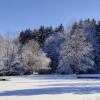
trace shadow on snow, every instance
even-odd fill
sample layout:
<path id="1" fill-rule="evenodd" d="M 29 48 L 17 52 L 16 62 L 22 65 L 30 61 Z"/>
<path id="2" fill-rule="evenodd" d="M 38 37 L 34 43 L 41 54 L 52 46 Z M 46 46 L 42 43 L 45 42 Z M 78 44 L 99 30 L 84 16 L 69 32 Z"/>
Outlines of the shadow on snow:
<path id="1" fill-rule="evenodd" d="M 51 94 L 52 95 L 57 94 L 70 93 L 83 95 L 81 94 L 89 94 L 96 93 L 100 93 L 100 87 L 74 87 L 70 86 L 72 87 L 51 87 L 47 88 L 33 89 L 27 89 L 19 90 L 7 91 L 0 93 L 0 96 L 23 96 L 38 95 Z"/>

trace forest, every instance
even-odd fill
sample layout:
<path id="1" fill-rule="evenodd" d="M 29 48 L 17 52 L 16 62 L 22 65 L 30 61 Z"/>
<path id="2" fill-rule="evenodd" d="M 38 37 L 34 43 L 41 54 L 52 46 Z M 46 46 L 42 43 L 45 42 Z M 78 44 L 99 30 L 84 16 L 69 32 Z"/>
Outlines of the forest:
<path id="1" fill-rule="evenodd" d="M 98 21 L 94 19 L 85 19 L 87 20 L 82 20 L 75 22 L 67 28 L 61 24 L 54 28 L 51 26 L 47 27 L 41 26 L 37 29 L 27 29 L 20 32 L 18 37 L 11 39 L 0 36 L 0 76 L 22 75 L 39 74 L 88 74 L 86 73 L 93 74 L 100 74 L 100 21 Z"/>

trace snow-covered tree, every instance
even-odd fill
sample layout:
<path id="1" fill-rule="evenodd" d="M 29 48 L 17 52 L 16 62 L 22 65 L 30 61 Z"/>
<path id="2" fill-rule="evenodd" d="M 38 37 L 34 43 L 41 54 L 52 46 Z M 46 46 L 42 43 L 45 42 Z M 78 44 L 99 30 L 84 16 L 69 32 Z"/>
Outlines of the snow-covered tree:
<path id="1" fill-rule="evenodd" d="M 12 41 L 5 39 L 2 37 L 0 39 L 0 66 L 1 68 L 5 68 L 10 69 L 11 65 L 11 64 L 14 60 L 15 56 L 15 45 Z"/>
<path id="2" fill-rule="evenodd" d="M 48 38 L 47 38 L 44 44 L 43 51 L 48 54 L 46 55 L 51 58 L 52 62 L 51 67 L 53 72 L 55 72 L 56 69 L 58 65 L 59 49 L 60 45 L 64 40 L 64 34 L 62 33 L 55 33 L 57 34 L 53 34 Z"/>
<path id="3" fill-rule="evenodd" d="M 61 46 L 60 51 L 59 62 L 57 70 L 58 73 L 68 74 L 73 73 L 79 73 L 81 70 L 81 72 L 85 72 L 89 69 L 93 68 L 94 64 L 93 48 L 92 46 L 87 40 L 84 34 L 80 28 L 79 29 L 78 25 L 74 26 L 77 28 L 73 29 L 72 29 L 70 33 L 66 35 L 66 36 L 65 40 Z"/>
<path id="4" fill-rule="evenodd" d="M 0 70 L 4 68 L 5 68 L 4 63 L 5 58 L 4 57 L 6 50 L 5 44 L 6 44 L 5 40 L 1 35 L 0 37 Z"/>
<path id="5" fill-rule="evenodd" d="M 96 33 L 97 43 L 95 55 L 95 60 L 97 68 L 97 69 L 100 73 L 100 22 L 98 22 L 96 29 Z"/>
<path id="6" fill-rule="evenodd" d="M 80 28 L 83 32 L 87 40 L 95 47 L 96 45 L 96 26 L 97 28 L 96 21 L 94 19 L 90 20 L 91 19 L 86 19 L 88 20 L 81 21 L 81 25 L 79 22 L 79 26 Z"/>
<path id="7" fill-rule="evenodd" d="M 22 45 L 22 49 L 17 49 L 22 51 L 18 52 L 20 51 L 18 51 L 17 57 L 20 62 L 29 67 L 34 71 L 32 72 L 38 72 L 40 70 L 44 69 L 49 70 L 50 59 L 48 57 L 47 58 L 45 54 L 41 49 L 39 45 L 36 41 L 32 40 L 28 42 L 23 46 Z"/>
<path id="8" fill-rule="evenodd" d="M 80 22 L 79 25 L 80 28 L 84 34 L 89 43 L 91 43 L 94 50 L 94 55 L 93 53 L 94 56 L 95 68 L 95 74 L 97 71 L 96 70 L 98 70 L 99 66 L 99 60 L 100 56 L 99 51 L 98 36 L 97 35 L 99 32 L 99 26 L 96 21 L 95 19 L 87 19 L 85 20 Z"/>

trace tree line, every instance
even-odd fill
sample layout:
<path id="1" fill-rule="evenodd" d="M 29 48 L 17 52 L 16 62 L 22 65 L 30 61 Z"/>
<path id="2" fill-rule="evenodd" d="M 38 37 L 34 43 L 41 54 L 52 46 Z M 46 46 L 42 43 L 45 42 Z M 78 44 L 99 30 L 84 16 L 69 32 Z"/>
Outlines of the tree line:
<path id="1" fill-rule="evenodd" d="M 0 39 L 0 75 L 19 75 L 36 73 L 41 74 L 49 74 L 53 73 L 64 74 L 69 74 L 94 73 L 100 73 L 100 22 L 95 20 L 96 19 L 88 19 L 84 20 L 80 20 L 79 22 L 75 22 L 68 28 L 70 29 L 65 29 L 65 28 L 62 24 L 55 28 L 51 27 L 53 26 L 47 27 L 42 26 L 38 29 L 33 29 L 35 30 L 30 29 L 26 29 L 26 30 L 20 32 L 19 36 L 15 39 L 13 40 L 9 40 L 2 37 Z"/>

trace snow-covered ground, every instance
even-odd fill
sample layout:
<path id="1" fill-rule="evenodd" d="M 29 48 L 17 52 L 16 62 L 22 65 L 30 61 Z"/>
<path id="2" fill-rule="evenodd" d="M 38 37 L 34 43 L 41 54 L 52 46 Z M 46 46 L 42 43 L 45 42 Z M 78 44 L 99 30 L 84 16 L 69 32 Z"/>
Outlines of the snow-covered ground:
<path id="1" fill-rule="evenodd" d="M 75 76 L 71 77 L 66 75 L 60 76 L 62 75 L 55 76 L 57 75 L 40 75 L 42 76 L 36 75 L 32 75 L 34 76 L 29 76 L 7 77 L 8 81 L 0 81 L 0 100 L 100 100 L 100 80 L 98 79 L 76 79 Z"/>

